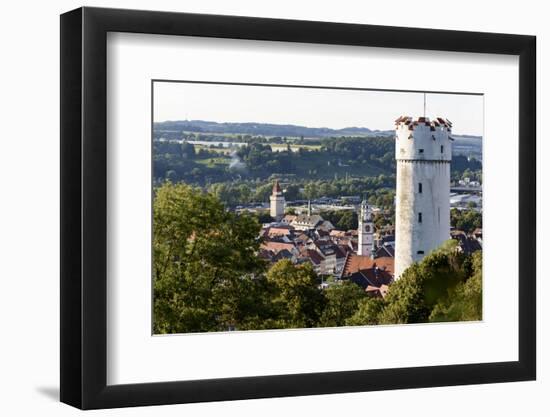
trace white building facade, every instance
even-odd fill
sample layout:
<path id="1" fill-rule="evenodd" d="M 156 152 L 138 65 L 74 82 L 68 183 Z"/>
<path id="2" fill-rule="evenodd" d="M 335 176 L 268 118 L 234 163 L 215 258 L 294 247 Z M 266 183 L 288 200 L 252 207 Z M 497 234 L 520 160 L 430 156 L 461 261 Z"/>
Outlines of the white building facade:
<path id="1" fill-rule="evenodd" d="M 397 280 L 412 263 L 419 261 L 431 251 L 439 247 L 442 243 L 450 238 L 450 207 L 449 203 L 450 187 L 450 167 L 452 151 L 451 123 L 447 119 L 438 118 L 432 121 L 425 117 L 414 119 L 406 115 L 396 120 L 395 156 L 397 165 L 396 188 L 395 260 L 395 276 Z"/>
<path id="2" fill-rule="evenodd" d="M 281 221 L 284 215 L 285 205 L 285 199 L 282 192 L 281 188 L 277 180 L 276 180 L 274 184 L 270 198 L 270 216 L 277 221 Z"/>
<path id="3" fill-rule="evenodd" d="M 373 256 L 374 246 L 373 229 L 374 229 L 372 217 L 372 213 L 366 201 L 367 200 L 362 200 L 361 207 L 358 222 L 358 243 L 357 254 L 361 256 Z"/>

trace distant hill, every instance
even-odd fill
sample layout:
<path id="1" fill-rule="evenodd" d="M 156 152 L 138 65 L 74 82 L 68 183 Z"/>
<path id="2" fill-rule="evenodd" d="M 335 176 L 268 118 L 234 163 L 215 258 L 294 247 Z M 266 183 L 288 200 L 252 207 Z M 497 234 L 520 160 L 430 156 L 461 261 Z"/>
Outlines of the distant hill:
<path id="1" fill-rule="evenodd" d="M 178 131 L 229 134 L 276 136 L 294 137 L 317 138 L 335 136 L 384 136 L 393 134 L 393 131 L 385 131 L 373 130 L 363 127 L 349 127 L 341 129 L 319 128 L 314 128 L 295 125 L 286 125 L 250 122 L 240 123 L 221 123 L 209 121 L 197 120 L 184 120 L 182 121 L 173 121 L 159 122 L 154 124 L 155 130 L 168 131 Z"/>
<path id="2" fill-rule="evenodd" d="M 234 123 L 220 123 L 212 121 L 196 120 L 182 120 L 180 121 L 167 121 L 154 123 L 155 136 L 170 132 L 172 137 L 176 134 L 183 132 L 189 132 L 234 135 L 254 135 L 272 137 L 303 137 L 307 139 L 316 139 L 329 137 L 356 136 L 373 137 L 392 136 L 396 133 L 392 130 L 372 130 L 366 127 L 347 127 L 342 129 L 316 128 L 287 124 L 286 125 L 252 122 Z M 482 159 L 482 138 L 478 136 L 453 134 L 454 139 L 453 154 L 458 155 L 473 156 L 480 160 Z"/>
<path id="3" fill-rule="evenodd" d="M 453 145 L 453 155 L 464 155 L 469 157 L 473 157 L 472 156 L 481 161 L 483 160 L 482 155 L 482 137 L 478 136 L 460 135 L 456 135 L 452 134 L 455 141 Z"/>

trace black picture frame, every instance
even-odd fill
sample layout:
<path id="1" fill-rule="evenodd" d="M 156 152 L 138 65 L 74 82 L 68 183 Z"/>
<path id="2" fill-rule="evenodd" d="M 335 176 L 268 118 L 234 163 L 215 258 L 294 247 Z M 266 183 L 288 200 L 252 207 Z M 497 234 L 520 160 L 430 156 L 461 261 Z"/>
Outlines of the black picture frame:
<path id="1" fill-rule="evenodd" d="M 61 299 L 60 317 L 61 321 L 61 401 L 82 409 L 89 409 L 321 394 L 533 380 L 536 376 L 536 131 L 536 38 L 532 36 L 288 20 L 96 8 L 85 7 L 63 14 L 61 18 Z M 506 362 L 263 376 L 107 386 L 106 300 L 107 186 L 106 36 L 108 32 L 122 32 L 278 41 L 515 55 L 519 57 L 519 266 L 519 361 Z"/>

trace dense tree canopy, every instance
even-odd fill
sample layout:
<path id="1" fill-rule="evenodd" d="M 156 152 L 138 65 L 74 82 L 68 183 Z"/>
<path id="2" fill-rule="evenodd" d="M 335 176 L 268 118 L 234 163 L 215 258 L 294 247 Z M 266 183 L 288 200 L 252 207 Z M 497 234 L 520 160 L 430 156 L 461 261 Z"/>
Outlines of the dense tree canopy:
<path id="1" fill-rule="evenodd" d="M 359 302 L 370 299 L 365 294 L 361 287 L 349 281 L 345 281 L 337 285 L 333 285 L 326 289 L 324 293 L 326 300 L 326 305 L 320 319 L 320 327 L 333 327 L 346 325 L 346 321 L 356 312 Z"/>
<path id="2" fill-rule="evenodd" d="M 395 174 L 394 139 L 390 137 L 357 137 L 349 136 L 320 138 L 316 140 L 300 141 L 295 139 L 292 143 L 283 138 L 274 138 L 256 137 L 245 144 L 229 146 L 235 137 L 215 136 L 211 139 L 222 141 L 225 145 L 215 142 L 209 143 L 207 137 L 192 137 L 202 144 L 172 141 L 153 141 L 153 155 L 154 159 L 153 174 L 155 181 L 159 183 L 166 179 L 204 186 L 218 182 L 265 180 L 274 175 L 281 176 L 291 176 L 305 180 L 323 180 L 328 187 L 328 180 L 385 176 L 391 176 Z M 455 155 L 451 164 L 454 179 L 462 178 L 464 173 L 469 173 L 472 180 L 478 177 L 476 173 L 481 169 L 481 161 L 460 155 Z M 331 188 L 319 189 L 319 196 L 332 194 Z M 289 197 L 296 191 L 291 189 Z M 306 198 L 314 198 L 311 194 Z"/>
<path id="3" fill-rule="evenodd" d="M 333 282 L 327 289 L 322 289 L 319 280 L 310 264 L 294 265 L 288 260 L 281 260 L 269 268 L 257 255 L 260 243 L 258 236 L 260 225 L 254 217 L 228 211 L 217 196 L 186 185 L 166 183 L 156 189 L 153 212 L 154 229 L 153 248 L 154 333 L 177 333 L 231 330 L 289 328 L 431 322 L 435 321 L 480 320 L 482 310 L 482 263 L 481 252 L 470 256 L 458 252 L 455 240 L 449 242 L 406 270 L 398 281 L 391 285 L 385 299 L 372 298 L 356 284 L 345 280 Z"/>
<path id="4" fill-rule="evenodd" d="M 267 279 L 273 288 L 273 296 L 272 301 L 280 326 L 277 327 L 288 328 L 314 327 L 319 319 L 325 303 L 325 298 L 322 292 L 318 287 L 317 277 L 310 264 L 306 264 L 299 266 L 293 265 L 290 260 L 281 260 L 274 265 L 267 273 Z"/>
<path id="5" fill-rule="evenodd" d="M 482 213 L 478 211 L 474 210 L 459 210 L 454 207 L 451 211 L 451 226 L 459 230 L 461 230 L 467 233 L 471 233 L 477 228 L 482 228 Z"/>
<path id="6" fill-rule="evenodd" d="M 321 211 L 320 214 L 324 220 L 330 221 L 337 229 L 342 230 L 356 230 L 358 226 L 358 216 L 356 210 L 329 210 L 327 211 Z"/>
<path id="7" fill-rule="evenodd" d="M 347 324 L 397 324 L 468 320 L 482 320 L 481 302 L 482 298 L 481 277 L 482 266 L 481 259 L 481 252 L 477 252 L 471 257 L 457 251 L 457 241 L 449 240 L 439 249 L 431 253 L 418 263 L 412 265 L 402 274 L 401 278 L 390 286 L 387 296 L 382 300 L 364 302 L 360 307 L 357 313 L 349 320 Z"/>
<path id="8" fill-rule="evenodd" d="M 154 218 L 153 259 L 155 332 L 164 333 L 221 330 L 234 326 L 242 317 L 247 315 L 249 307 L 243 294 L 254 293 L 260 285 L 253 277 L 262 273 L 265 266 L 255 254 L 259 247 L 258 234 L 261 225 L 251 216 L 239 216 L 226 210 L 221 202 L 215 197 L 182 184 L 166 183 L 156 191 L 153 214 Z"/>

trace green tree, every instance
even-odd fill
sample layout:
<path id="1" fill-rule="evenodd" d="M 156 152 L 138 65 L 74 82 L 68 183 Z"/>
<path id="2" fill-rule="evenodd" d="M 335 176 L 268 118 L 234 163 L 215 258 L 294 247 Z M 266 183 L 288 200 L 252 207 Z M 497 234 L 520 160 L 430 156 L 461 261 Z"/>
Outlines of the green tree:
<path id="1" fill-rule="evenodd" d="M 459 230 L 461 230 L 467 233 L 471 233 L 477 228 L 482 228 L 482 213 L 475 210 L 460 210 L 453 208 L 451 211 L 451 226 Z"/>
<path id="2" fill-rule="evenodd" d="M 299 199 L 300 199 L 301 195 L 299 186 L 295 184 L 291 184 L 286 187 L 286 188 L 284 192 L 285 199 L 288 201 L 293 201 Z"/>
<path id="3" fill-rule="evenodd" d="M 379 316 L 383 309 L 385 304 L 383 299 L 371 297 L 367 297 L 360 300 L 358 304 L 357 309 L 351 317 L 346 320 L 345 324 L 349 326 L 353 326 L 374 325 L 379 324 Z"/>
<path id="4" fill-rule="evenodd" d="M 345 325 L 347 319 L 355 313 L 359 302 L 367 296 L 365 292 L 361 287 L 350 281 L 343 281 L 327 288 L 324 292 L 327 302 L 320 319 L 320 326 L 325 327 L 333 327 Z"/>
<path id="5" fill-rule="evenodd" d="M 453 290 L 448 297 L 440 301 L 434 308 L 430 315 L 430 321 L 434 322 L 453 321 L 474 321 L 482 319 L 482 251 L 477 251 L 472 256 L 473 270 L 473 274 L 467 281 L 459 283 Z"/>
<path id="6" fill-rule="evenodd" d="M 259 202 L 269 201 L 269 197 L 272 193 L 273 183 L 267 183 L 256 188 L 255 192 L 254 193 L 254 201 L 261 201 Z"/>
<path id="7" fill-rule="evenodd" d="M 261 223 L 261 224 L 274 222 L 275 220 L 270 214 L 268 211 L 260 211 L 262 212 L 257 212 L 256 215 L 257 218 L 259 223 Z"/>
<path id="8" fill-rule="evenodd" d="M 357 229 L 358 225 L 358 216 L 356 211 L 352 210 L 331 210 L 327 211 L 323 211 L 319 214 L 326 220 L 330 221 L 337 229 L 342 230 L 348 230 Z"/>
<path id="9" fill-rule="evenodd" d="M 357 229 L 358 225 L 358 217 L 357 212 L 348 210 L 343 210 L 340 218 L 335 226 L 341 230 L 348 230 Z"/>
<path id="10" fill-rule="evenodd" d="M 435 305 L 442 300 L 447 299 L 452 293 L 454 289 L 460 282 L 464 282 L 469 275 L 470 268 L 465 256 L 456 250 L 457 241 L 449 240 L 438 250 L 431 253 L 420 262 L 414 264 L 404 271 L 400 279 L 391 285 L 385 300 L 385 306 L 379 317 L 381 324 L 411 323 L 428 322 L 431 313 Z"/>
<path id="11" fill-rule="evenodd" d="M 217 197 L 183 184 L 166 183 L 156 190 L 153 209 L 153 247 L 154 333 L 178 333 L 221 330 L 237 327 L 242 319 L 248 313 L 249 305 L 243 306 L 244 295 L 254 288 L 253 280 L 264 271 L 265 265 L 256 255 L 259 245 L 257 238 L 260 226 L 254 217 L 227 212 Z"/>
<path id="12" fill-rule="evenodd" d="M 285 328 L 298 328 L 315 327 L 317 324 L 325 303 L 325 298 L 321 290 L 318 288 L 317 277 L 312 267 L 309 263 L 298 266 L 293 265 L 290 260 L 281 260 L 271 267 L 267 274 L 267 279 L 269 283 L 273 285 L 272 301 L 278 320 L 278 326 Z"/>

